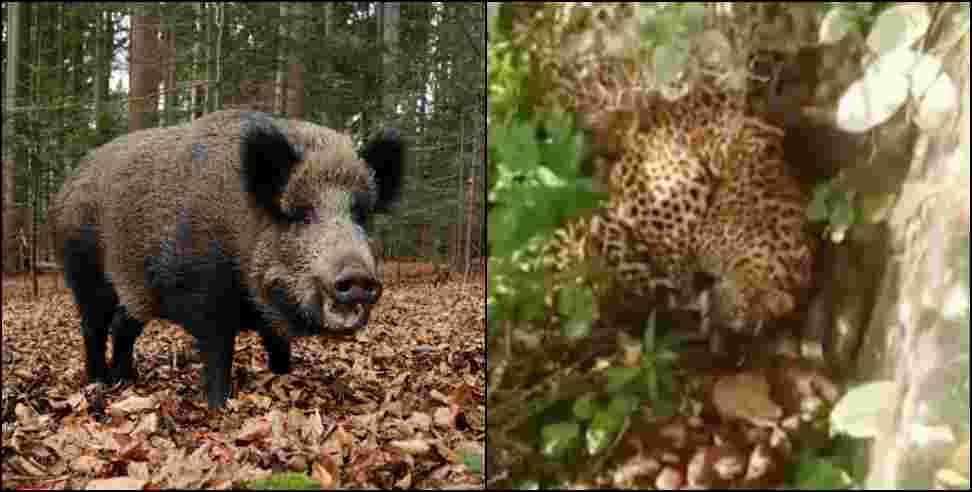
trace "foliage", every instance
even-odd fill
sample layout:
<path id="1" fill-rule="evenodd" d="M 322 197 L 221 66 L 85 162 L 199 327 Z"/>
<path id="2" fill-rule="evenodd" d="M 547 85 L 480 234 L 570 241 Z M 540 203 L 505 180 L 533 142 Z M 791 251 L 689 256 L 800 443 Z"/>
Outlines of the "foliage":
<path id="1" fill-rule="evenodd" d="M 464 464 L 468 467 L 470 471 L 478 476 L 482 476 L 483 472 L 483 457 L 481 453 L 465 452 L 461 452 L 461 458 Z"/>
<path id="2" fill-rule="evenodd" d="M 319 481 L 301 473 L 287 472 L 273 475 L 267 478 L 255 480 L 247 483 L 247 488 L 254 490 L 321 490 L 321 485 Z"/>
<path id="3" fill-rule="evenodd" d="M 576 463 L 585 458 L 606 456 L 638 412 L 648 412 L 661 417 L 672 415 L 676 408 L 674 353 L 675 341 L 668 336 L 656 337 L 655 321 L 653 316 L 647 323 L 643 336 L 639 361 L 635 367 L 613 365 L 594 375 L 596 381 L 589 387 L 602 389 L 587 392 L 578 397 L 555 400 L 539 400 L 530 402 L 531 411 L 527 424 L 530 441 L 548 460 L 563 464 Z"/>
<path id="4" fill-rule="evenodd" d="M 580 165 L 585 151 L 584 142 L 568 118 L 561 116 L 534 117 L 524 96 L 525 72 L 522 61 L 503 37 L 495 36 L 488 47 L 489 143 L 488 239 L 490 255 L 487 322 L 492 333 L 498 321 L 530 321 L 542 319 L 543 313 L 544 278 L 533 267 L 537 259 L 528 248 L 540 242 L 565 221 L 596 206 L 599 196 L 594 193 L 591 179 L 582 174 Z M 576 322 L 590 321 L 591 305 L 588 294 L 567 292 L 559 305 Z"/>

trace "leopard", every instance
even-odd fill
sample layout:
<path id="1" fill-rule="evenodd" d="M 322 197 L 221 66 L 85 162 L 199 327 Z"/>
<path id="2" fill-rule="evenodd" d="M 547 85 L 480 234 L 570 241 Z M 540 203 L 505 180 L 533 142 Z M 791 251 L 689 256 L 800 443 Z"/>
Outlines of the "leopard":
<path id="1" fill-rule="evenodd" d="M 595 158 L 595 168 L 601 170 L 608 200 L 589 216 L 578 218 L 556 231 L 542 249 L 549 268 L 560 272 L 581 261 L 598 258 L 618 284 L 633 297 L 659 297 L 662 291 L 683 301 L 699 297 L 695 279 L 701 274 L 710 277 L 708 314 L 717 322 L 738 331 L 759 331 L 763 323 L 792 315 L 810 287 L 816 239 L 810 232 L 804 212 L 808 198 L 789 168 L 783 153 L 783 130 L 755 114 L 745 96 L 700 81 L 675 100 L 652 93 L 638 94 L 622 109 L 601 117 L 611 119 L 599 127 L 608 129 L 602 136 L 592 131 L 591 140 L 610 141 Z"/>

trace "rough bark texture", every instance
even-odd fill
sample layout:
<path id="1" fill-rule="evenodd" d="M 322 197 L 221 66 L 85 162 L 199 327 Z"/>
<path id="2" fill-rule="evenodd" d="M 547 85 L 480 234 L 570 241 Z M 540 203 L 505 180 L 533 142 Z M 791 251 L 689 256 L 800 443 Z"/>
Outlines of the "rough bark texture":
<path id="1" fill-rule="evenodd" d="M 3 150 L 2 172 L 3 222 L 2 252 L 3 272 L 12 271 L 18 268 L 17 263 L 17 247 L 15 222 L 16 218 L 15 199 L 16 168 L 13 147 L 5 144 Z M 7 6 L 7 27 L 8 31 L 5 76 L 4 113 L 5 113 L 4 130 L 5 135 L 12 135 L 12 118 L 9 109 L 15 106 L 17 98 L 16 83 L 18 75 L 18 68 L 21 32 L 20 28 L 21 22 L 21 6 L 19 2 L 13 2 Z"/>
<path id="2" fill-rule="evenodd" d="M 968 345 L 960 341 L 968 328 L 968 314 L 949 312 L 956 295 L 961 294 L 967 303 L 967 291 L 963 293 L 960 285 L 969 282 L 959 269 L 968 254 L 969 222 L 969 40 L 967 31 L 963 42 L 944 59 L 946 70 L 961 91 L 963 103 L 958 120 L 938 134 L 921 133 L 917 138 L 912 157 L 897 203 L 889 219 L 887 266 L 858 361 L 858 373 L 870 379 L 887 379 L 897 382 L 903 394 L 895 421 L 879 435 L 873 444 L 868 488 L 899 488 L 918 483 L 930 483 L 937 466 L 936 460 L 951 451 L 955 444 L 944 443 L 916 446 L 909 439 L 913 423 L 921 418 L 922 406 L 933 405 L 960 382 L 948 376 L 961 356 L 968 357 Z M 940 41 L 960 27 L 945 21 L 941 29 Z M 953 427 L 958 422 L 944 422 Z"/>
<path id="3" fill-rule="evenodd" d="M 133 15 L 131 19 L 130 76 L 130 99 L 128 119 L 128 128 L 130 132 L 146 128 L 146 118 L 148 113 L 154 111 L 158 104 L 158 96 L 157 92 L 161 74 L 159 67 L 160 58 L 158 37 L 159 27 L 159 18 L 155 16 Z"/>

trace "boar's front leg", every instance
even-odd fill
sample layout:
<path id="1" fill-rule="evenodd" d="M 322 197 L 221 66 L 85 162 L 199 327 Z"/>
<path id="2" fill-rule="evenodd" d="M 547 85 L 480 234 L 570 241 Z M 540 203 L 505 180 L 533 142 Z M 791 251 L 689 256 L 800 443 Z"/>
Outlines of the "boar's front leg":
<path id="1" fill-rule="evenodd" d="M 255 328 L 261 338 L 262 343 L 267 353 L 269 369 L 277 375 L 288 374 L 291 370 L 291 354 L 290 341 L 288 336 L 275 330 L 272 323 L 281 321 L 271 310 L 258 305 L 250 296 L 246 296 L 241 307 L 241 311 L 244 315 L 242 325 Z"/>
<path id="2" fill-rule="evenodd" d="M 232 365 L 235 346 L 235 335 L 208 338 L 200 341 L 201 348 L 205 357 L 205 370 L 204 379 L 206 388 L 208 404 L 211 409 L 221 408 L 231 395 L 232 385 Z"/>
<path id="3" fill-rule="evenodd" d="M 109 374 L 109 382 L 130 381 L 135 379 L 133 360 L 134 343 L 144 330 L 144 323 L 131 317 L 123 306 L 119 306 L 116 310 L 111 326 L 112 344 L 112 353 L 111 366 Z"/>

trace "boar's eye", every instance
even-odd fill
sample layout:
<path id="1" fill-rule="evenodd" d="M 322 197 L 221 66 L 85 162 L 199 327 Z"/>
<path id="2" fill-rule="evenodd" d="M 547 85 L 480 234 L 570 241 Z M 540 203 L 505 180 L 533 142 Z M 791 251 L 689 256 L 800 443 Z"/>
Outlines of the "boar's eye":
<path id="1" fill-rule="evenodd" d="M 313 207 L 297 207 L 293 209 L 292 216 L 291 215 L 293 222 L 300 223 L 308 225 L 318 223 L 319 221 L 319 217 L 316 211 Z"/>
<path id="2" fill-rule="evenodd" d="M 372 207 L 368 195 L 361 193 L 353 193 L 351 200 L 350 210 L 352 221 L 364 228 L 367 224 L 370 212 Z"/>

